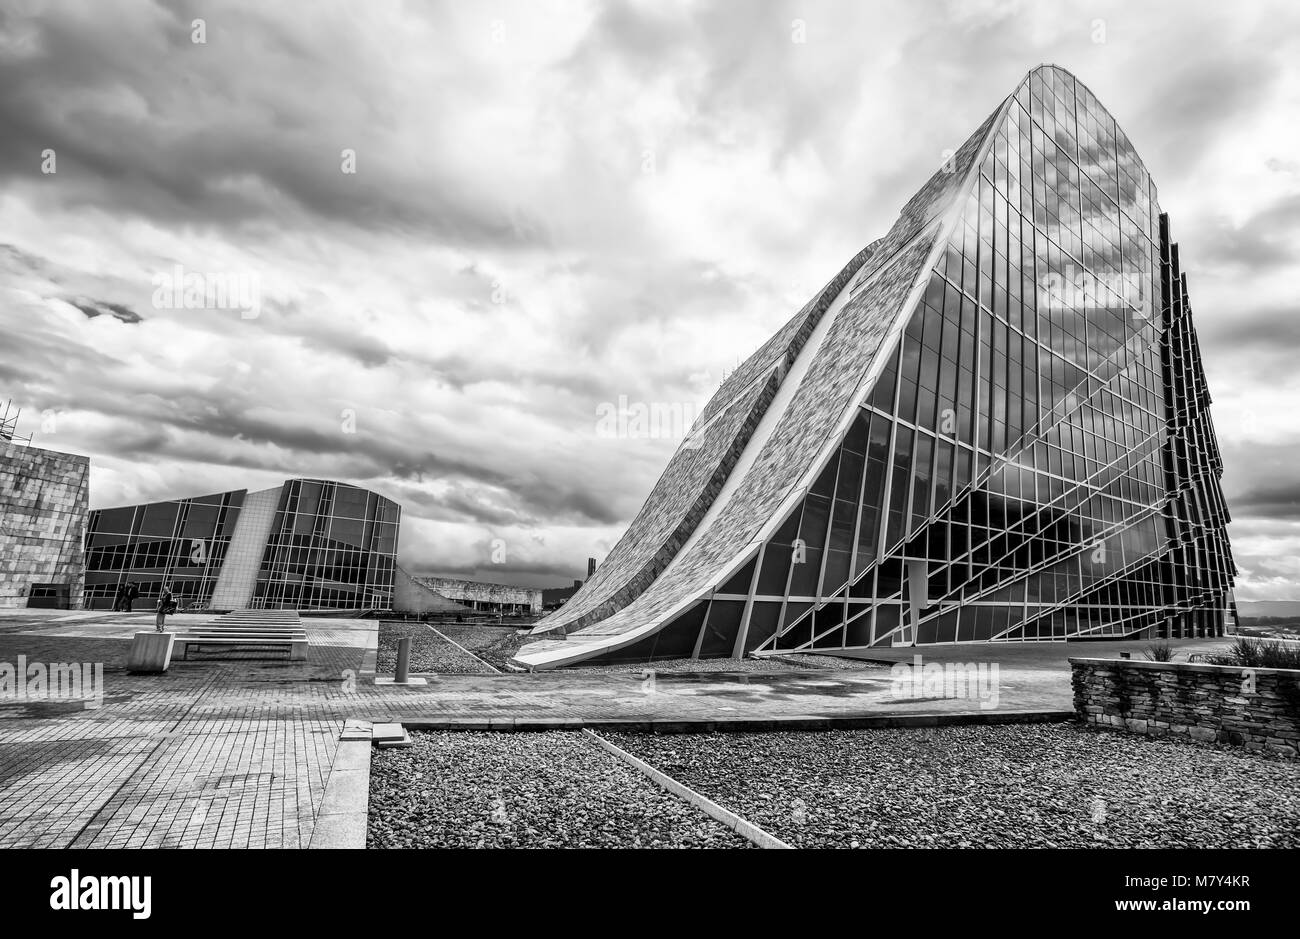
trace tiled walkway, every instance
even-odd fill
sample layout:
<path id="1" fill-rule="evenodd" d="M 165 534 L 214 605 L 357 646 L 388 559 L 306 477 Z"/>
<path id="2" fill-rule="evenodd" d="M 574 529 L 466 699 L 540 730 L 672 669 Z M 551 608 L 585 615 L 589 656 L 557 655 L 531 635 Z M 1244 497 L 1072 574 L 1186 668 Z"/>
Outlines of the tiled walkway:
<path id="1" fill-rule="evenodd" d="M 152 615 L 0 613 L 0 663 L 100 662 L 104 665 L 104 699 L 97 709 L 66 701 L 0 701 L 0 847 L 307 847 L 345 719 L 389 720 L 440 719 L 471 722 L 549 719 L 630 721 L 817 717 L 874 714 L 969 712 L 979 706 L 970 700 L 894 699 L 887 670 L 711 674 L 655 674 L 571 671 L 547 673 L 431 676 L 424 687 L 376 686 L 365 671 L 373 667 L 377 623 L 304 618 L 311 645 L 308 662 L 198 659 L 176 662 L 165 675 L 129 675 L 123 670 L 131 633 L 151 625 Z M 978 649 L 970 657 L 1000 660 L 998 709 L 1068 710 L 1070 693 L 1064 656 L 1031 658 L 1018 667 L 1013 649 Z"/>
<path id="2" fill-rule="evenodd" d="M 375 624 L 314 621 L 308 632 L 313 646 L 309 663 L 239 660 L 180 661 L 161 676 L 129 675 L 123 669 L 130 633 L 144 624 L 116 621 L 97 627 L 86 619 L 16 624 L 11 616 L 0 618 L 0 662 L 16 663 L 22 654 L 28 663 L 99 662 L 104 664 L 104 701 L 97 709 L 62 700 L 20 703 L 0 700 L 0 847 L 307 847 L 345 717 L 355 709 L 344 683 L 355 683 Z"/>

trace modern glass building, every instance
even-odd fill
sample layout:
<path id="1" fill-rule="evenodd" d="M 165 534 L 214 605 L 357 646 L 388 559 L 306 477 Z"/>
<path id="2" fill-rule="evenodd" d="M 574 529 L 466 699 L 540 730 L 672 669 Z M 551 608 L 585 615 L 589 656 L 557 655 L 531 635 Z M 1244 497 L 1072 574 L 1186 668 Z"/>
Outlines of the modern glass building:
<path id="1" fill-rule="evenodd" d="M 250 493 L 245 490 L 91 512 L 86 539 L 86 582 L 84 604 L 87 609 L 111 609 L 119 587 L 130 582 L 138 587 L 137 609 L 152 608 L 163 582 L 169 582 L 183 605 L 220 610 L 252 608 L 329 609 L 390 609 L 401 507 L 378 494 L 346 484 L 321 480 L 293 479 L 276 488 Z"/>
<path id="2" fill-rule="evenodd" d="M 246 492 L 242 490 L 177 500 L 91 511 L 86 534 L 86 581 L 83 607 L 87 609 L 107 609 L 113 606 L 118 586 L 133 582 L 140 592 L 135 609 L 152 608 L 164 580 L 170 582 L 174 593 L 188 603 L 206 606 L 210 600 L 232 537 Z"/>
<path id="3" fill-rule="evenodd" d="M 539 638 L 518 653 L 519 662 L 539 669 L 584 660 L 630 660 L 942 643 L 1219 635 L 1235 612 L 1220 463 L 1184 274 L 1153 181 L 1126 135 L 1086 87 L 1061 68 L 1037 67 L 908 203 L 889 232 L 857 255 L 815 298 L 721 384 L 626 534 L 574 598 L 533 630 Z"/>

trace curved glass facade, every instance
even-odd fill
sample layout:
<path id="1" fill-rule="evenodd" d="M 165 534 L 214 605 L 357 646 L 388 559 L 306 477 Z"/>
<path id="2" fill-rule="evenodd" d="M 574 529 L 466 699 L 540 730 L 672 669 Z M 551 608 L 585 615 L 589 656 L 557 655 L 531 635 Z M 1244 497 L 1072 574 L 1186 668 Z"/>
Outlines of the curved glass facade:
<path id="1" fill-rule="evenodd" d="M 347 484 L 321 480 L 297 479 L 258 494 L 240 490 L 186 499 L 91 511 L 86 542 L 87 570 L 84 603 L 87 609 L 112 609 L 119 586 L 132 581 L 139 589 L 135 610 L 151 609 L 163 582 L 169 582 L 183 608 L 390 609 L 401 507 L 378 494 Z"/>
<path id="2" fill-rule="evenodd" d="M 316 608 L 391 609 L 400 508 L 395 502 L 358 487 L 321 480 L 298 479 L 285 483 L 257 579 L 252 605 L 256 608 Z"/>
<path id="3" fill-rule="evenodd" d="M 938 238 L 908 300 L 889 314 L 897 326 L 877 348 L 840 356 L 866 375 L 828 462 L 807 476 L 795 508 L 774 521 L 760 544 L 736 544 L 728 574 L 651 631 L 600 656 L 621 659 L 982 641 L 1012 641 L 1096 637 L 1220 635 L 1234 610 L 1231 591 L 1235 570 L 1225 528 L 1229 518 L 1219 483 L 1222 468 L 1183 275 L 1150 176 L 1122 130 L 1088 90 L 1062 69 L 1036 68 L 977 136 L 978 147 L 946 212 L 931 215 L 924 237 Z M 867 264 L 848 287 L 844 316 L 880 282 L 890 262 Z"/>
<path id="4" fill-rule="evenodd" d="M 211 599 L 246 494 L 244 489 L 184 499 L 92 511 L 89 516 L 86 540 L 86 582 L 83 605 L 87 609 L 112 609 L 119 586 L 134 582 L 140 592 L 133 607 L 138 610 L 153 609 L 162 583 L 168 581 L 182 605 L 206 606 Z"/>

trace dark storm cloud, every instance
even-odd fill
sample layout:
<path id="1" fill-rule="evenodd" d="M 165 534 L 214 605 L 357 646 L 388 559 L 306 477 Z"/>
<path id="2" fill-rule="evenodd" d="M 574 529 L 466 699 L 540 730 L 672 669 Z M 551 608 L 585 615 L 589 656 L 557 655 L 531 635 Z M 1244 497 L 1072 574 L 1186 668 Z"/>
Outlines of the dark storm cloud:
<path id="1" fill-rule="evenodd" d="M 12 336 L 14 360 L 31 363 L 29 368 L 11 368 L 15 379 L 23 379 L 48 409 L 73 409 L 105 420 L 83 438 L 96 455 L 149 464 L 183 461 L 280 472 L 358 479 L 404 478 L 424 482 L 463 480 L 475 484 L 472 497 L 463 486 L 445 498 L 430 494 L 421 504 L 443 517 L 489 524 L 542 520 L 571 524 L 607 524 L 620 518 L 609 502 L 602 501 L 581 474 L 560 485 L 520 465 L 495 467 L 491 457 L 470 450 L 459 456 L 454 438 L 419 442 L 371 428 L 364 411 L 356 434 L 343 433 L 333 415 L 307 426 L 299 413 L 253 413 L 263 406 L 256 395 L 233 382 L 219 402 L 188 388 L 183 376 L 158 375 L 160 385 L 143 391 L 139 375 L 119 359 L 80 347 L 66 348 L 47 334 L 34 330 Z M 76 373 L 96 393 L 84 399 L 67 392 L 61 377 Z"/>
<path id="2" fill-rule="evenodd" d="M 197 443 L 171 435 L 153 438 L 157 445 L 143 448 L 138 441 L 104 440 L 104 451 L 124 457 L 148 456 L 240 465 L 249 468 L 301 473 L 304 466 L 329 467 L 334 476 L 363 479 L 393 478 L 454 484 L 448 495 L 430 495 L 416 505 L 442 513 L 440 517 L 489 524 L 591 524 L 608 524 L 620 518 L 582 485 L 556 485 L 553 480 L 539 478 L 522 469 L 498 470 L 485 460 L 441 455 L 432 451 L 418 452 L 409 444 L 381 433 L 342 434 L 336 430 L 316 430 L 298 425 L 293 415 L 282 414 L 273 420 L 238 411 L 199 413 L 199 402 L 178 398 L 138 401 L 130 416 L 134 422 L 192 431 L 203 436 Z"/>
<path id="3" fill-rule="evenodd" d="M 1208 230 L 1202 228 L 1197 247 L 1198 255 L 1216 265 L 1229 265 L 1248 275 L 1269 272 L 1294 265 L 1300 257 L 1297 241 L 1300 237 L 1300 192 L 1280 198 L 1265 208 L 1252 214 L 1241 225 L 1235 225 L 1225 217 L 1219 217 Z"/>
<path id="4" fill-rule="evenodd" d="M 1242 492 L 1229 492 L 1229 506 L 1234 518 L 1251 519 L 1280 519 L 1295 520 L 1300 519 L 1300 484 L 1290 484 L 1283 482 L 1268 483 Z"/>
<path id="5" fill-rule="evenodd" d="M 431 461 L 414 471 L 409 467 L 399 467 L 394 477 L 419 482 L 441 480 L 448 483 L 447 491 L 410 490 L 403 503 L 422 516 L 451 521 L 471 521 L 496 526 L 517 525 L 528 527 L 543 524 L 613 524 L 626 517 L 628 506 L 603 501 L 585 480 L 575 480 L 566 484 L 555 479 L 524 475 L 496 479 L 441 472 L 435 463 Z"/>
<path id="6" fill-rule="evenodd" d="M 1244 518 L 1252 517 L 1286 519 L 1300 519 L 1300 484 L 1275 483 L 1265 488 L 1252 490 L 1235 496 L 1231 501 L 1232 512 Z"/>
<path id="7" fill-rule="evenodd" d="M 1300 519 L 1300 477 L 1294 470 L 1300 464 L 1300 439 L 1270 441 L 1252 439 L 1242 442 L 1229 440 L 1221 445 L 1226 468 L 1223 480 L 1224 494 L 1234 519 Z"/>
<path id="8" fill-rule="evenodd" d="M 1267 557 L 1253 556 L 1249 558 L 1248 565 L 1249 574 L 1253 577 L 1262 578 L 1277 578 L 1281 580 L 1289 580 L 1294 574 L 1293 565 L 1285 561 L 1279 562 Z"/>
<path id="9" fill-rule="evenodd" d="M 1262 307 L 1246 305 L 1229 310 L 1217 311 L 1219 315 L 1198 320 L 1196 326 L 1203 357 L 1211 367 L 1227 357 L 1232 357 L 1234 367 L 1240 377 L 1241 359 L 1248 360 L 1271 376 L 1280 368 L 1287 376 L 1295 375 L 1295 350 L 1300 347 L 1300 297 L 1293 303 L 1281 306 L 1267 305 Z"/>
<path id="10" fill-rule="evenodd" d="M 71 298 L 67 300 L 90 319 L 103 315 L 107 315 L 127 324 L 134 324 L 142 321 L 142 317 L 132 310 L 120 304 L 86 298 Z"/>
<path id="11" fill-rule="evenodd" d="M 478 563 L 430 565 L 426 564 L 417 565 L 409 572 L 414 576 L 449 577 L 491 583 L 501 583 L 534 586 L 568 587 L 573 579 L 581 579 L 574 572 L 576 567 L 571 563 L 566 565 L 542 562 L 511 564 L 507 562 L 499 565 Z"/>
<path id="12" fill-rule="evenodd" d="M 366 368 L 375 368 L 389 364 L 397 353 L 381 338 L 355 331 L 340 331 L 321 324 L 318 319 L 310 328 L 297 333 L 298 338 L 305 346 L 338 354 Z"/>
<path id="13" fill-rule="evenodd" d="M 51 6 L 27 16 L 0 10 L 0 34 L 23 32 L 31 53 L 0 62 L 0 178 L 27 186 L 31 198 L 72 206 L 95 206 L 165 222 L 233 227 L 264 219 L 286 222 L 285 201 L 309 216 L 353 226 L 415 232 L 463 243 L 519 244 L 525 231 L 543 228 L 517 216 L 519 207 L 499 205 L 467 192 L 429 155 L 402 153 L 384 84 L 367 76 L 383 70 L 379 50 L 353 44 L 346 17 L 326 17 L 311 48 L 294 39 L 292 16 L 280 22 L 251 12 L 225 19 L 197 6 L 193 9 L 213 22 L 206 45 L 190 42 L 190 18 L 177 10 L 168 19 L 161 8 L 128 7 L 117 11 L 108 3 L 83 7 L 76 16 Z M 49 148 L 57 155 L 56 177 L 41 175 L 42 153 Z M 343 173 L 343 149 L 357 152 L 357 173 Z M 424 119 L 436 123 L 441 111 L 432 106 Z M 246 65 L 250 51 L 259 54 L 257 69 Z M 225 119 L 210 123 L 210 111 Z"/>
<path id="14" fill-rule="evenodd" d="M 1133 141 L 1148 166 L 1186 174 L 1209 153 L 1206 142 L 1215 140 L 1242 118 L 1253 114 L 1268 98 L 1268 92 L 1282 74 L 1282 61 L 1254 54 L 1251 44 L 1219 42 L 1191 56 L 1174 58 L 1167 69 L 1153 70 L 1151 88 L 1145 106 L 1134 110 L 1135 125 L 1143 130 Z M 1264 31 L 1274 28 L 1267 17 L 1261 17 L 1257 29 Z"/>

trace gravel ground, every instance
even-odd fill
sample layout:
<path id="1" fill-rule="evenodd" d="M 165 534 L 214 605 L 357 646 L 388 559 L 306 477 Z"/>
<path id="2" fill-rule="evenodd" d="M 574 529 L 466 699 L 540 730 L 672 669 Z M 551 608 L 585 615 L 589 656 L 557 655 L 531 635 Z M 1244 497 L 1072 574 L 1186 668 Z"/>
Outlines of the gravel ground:
<path id="1" fill-rule="evenodd" d="M 639 672 L 649 668 L 659 672 L 694 672 L 699 673 L 722 672 L 781 673 L 804 669 L 811 670 L 861 670 L 887 667 L 872 663 L 821 655 L 799 654 L 774 657 L 735 659 L 709 659 L 695 660 L 688 658 L 655 661 L 644 663 L 625 663 L 601 665 L 580 665 L 570 666 L 565 670 L 574 670 L 600 672 Z"/>
<path id="2" fill-rule="evenodd" d="M 412 748 L 376 750 L 371 764 L 368 848 L 477 848 L 646 847 L 745 848 L 753 845 L 694 807 L 663 790 L 580 734 L 569 732 L 526 733 L 414 732 Z"/>
<path id="3" fill-rule="evenodd" d="M 889 665 L 857 659 L 809 653 L 803 653 L 769 657 L 771 661 L 786 662 L 812 669 L 856 670 L 873 669 L 890 669 Z"/>
<path id="4" fill-rule="evenodd" d="M 613 742 L 783 840 L 800 847 L 1300 847 L 1300 763 L 1217 746 L 1210 747 L 1081 728 L 1072 723 L 803 733 L 656 735 L 604 733 Z"/>
<path id="5" fill-rule="evenodd" d="M 382 621 L 379 626 L 376 674 L 381 675 L 392 675 L 395 670 L 398 640 L 406 636 L 412 637 L 410 668 L 411 673 L 471 674 L 490 672 L 485 666 L 435 634 L 427 625 L 413 622 Z"/>

